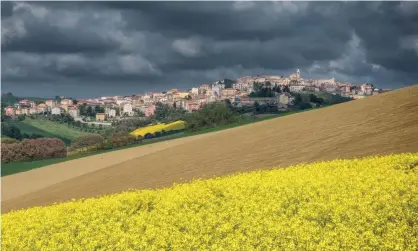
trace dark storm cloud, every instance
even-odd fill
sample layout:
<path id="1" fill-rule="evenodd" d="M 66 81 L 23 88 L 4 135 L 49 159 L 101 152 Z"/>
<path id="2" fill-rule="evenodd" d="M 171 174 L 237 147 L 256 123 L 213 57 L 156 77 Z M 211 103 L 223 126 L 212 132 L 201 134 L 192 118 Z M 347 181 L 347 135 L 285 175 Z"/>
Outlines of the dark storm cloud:
<path id="1" fill-rule="evenodd" d="M 418 4 L 414 2 L 220 2 L 2 2 L 2 90 L 18 90 L 34 95 L 53 95 L 65 92 L 72 96 L 96 96 L 104 94 L 128 94 L 151 90 L 162 90 L 176 87 L 185 88 L 221 78 L 268 73 L 286 75 L 299 68 L 306 77 L 335 77 L 339 80 L 357 83 L 369 81 L 385 88 L 395 88 L 417 82 L 418 48 Z M 83 94 L 69 86 L 83 86 Z"/>
<path id="2" fill-rule="evenodd" d="M 2 1 L 1 4 L 1 19 L 7 18 L 11 16 L 13 14 L 12 3 L 10 2 L 6 2 Z"/>
<path id="3" fill-rule="evenodd" d="M 400 4 L 395 2 L 382 3 L 372 7 L 365 2 L 356 4 L 348 10 L 354 15 L 349 20 L 350 25 L 352 25 L 357 35 L 362 39 L 362 43 L 367 51 L 367 56 L 369 61 L 383 66 L 389 69 L 407 73 L 416 73 L 418 64 L 418 36 L 418 2 L 404 2 Z M 408 47 L 402 47 L 401 44 L 402 39 L 407 39 L 410 35 L 415 41 Z M 415 8 L 415 13 L 409 12 Z"/>

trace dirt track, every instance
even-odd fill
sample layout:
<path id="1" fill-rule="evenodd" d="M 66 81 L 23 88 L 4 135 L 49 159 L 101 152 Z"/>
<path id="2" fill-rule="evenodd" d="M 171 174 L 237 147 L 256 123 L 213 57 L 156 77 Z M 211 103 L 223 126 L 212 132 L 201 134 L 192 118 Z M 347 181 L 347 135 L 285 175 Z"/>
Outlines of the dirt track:
<path id="1" fill-rule="evenodd" d="M 173 182 L 188 181 L 195 177 L 207 177 L 276 166 L 285 166 L 297 163 L 340 158 L 360 157 L 370 155 L 407 152 L 418 152 L 418 85 L 360 100 L 354 101 L 325 108 L 265 121 L 219 132 L 179 139 L 88 157 L 1 178 L 3 187 L 2 207 L 3 213 L 11 210 L 40 205 L 46 205 L 76 198 L 89 197 L 126 190 L 132 188 L 157 188 L 171 185 Z"/>

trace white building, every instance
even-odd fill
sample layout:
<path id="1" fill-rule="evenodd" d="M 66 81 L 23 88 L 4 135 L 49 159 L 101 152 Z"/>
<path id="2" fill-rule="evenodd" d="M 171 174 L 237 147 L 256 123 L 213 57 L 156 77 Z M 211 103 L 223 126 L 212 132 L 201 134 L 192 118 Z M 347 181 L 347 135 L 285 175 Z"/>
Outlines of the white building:
<path id="1" fill-rule="evenodd" d="M 134 114 L 132 104 L 128 103 L 127 103 L 123 105 L 123 114 L 127 114 L 129 116 L 133 116 Z"/>
<path id="2" fill-rule="evenodd" d="M 116 117 L 116 110 L 114 109 L 106 108 L 105 111 L 105 113 L 108 118 L 112 118 Z"/>
<path id="3" fill-rule="evenodd" d="M 217 97 L 221 96 L 222 92 L 222 90 L 219 85 L 212 87 L 212 95 Z"/>
<path id="4" fill-rule="evenodd" d="M 61 105 L 65 105 L 69 106 L 73 105 L 73 100 L 69 99 L 65 99 L 61 100 Z"/>
<path id="5" fill-rule="evenodd" d="M 117 99 L 116 102 L 117 105 L 120 105 L 127 102 L 127 100 L 123 99 Z"/>
<path id="6" fill-rule="evenodd" d="M 48 100 L 45 102 L 46 106 L 51 107 L 55 107 L 56 105 L 56 101 L 54 100 Z"/>
<path id="7" fill-rule="evenodd" d="M 56 115 L 60 115 L 62 113 L 62 109 L 59 107 L 53 107 L 51 110 L 51 114 Z"/>
<path id="8" fill-rule="evenodd" d="M 279 103 L 286 105 L 287 105 L 291 102 L 290 101 L 291 96 L 290 95 L 286 93 L 283 93 L 279 95 Z"/>
<path id="9" fill-rule="evenodd" d="M 199 95 L 199 88 L 192 88 L 191 90 L 191 94 L 198 95 Z"/>
<path id="10" fill-rule="evenodd" d="M 31 107 L 29 110 L 29 114 L 37 114 L 38 112 L 37 108 L 35 107 Z"/>
<path id="11" fill-rule="evenodd" d="M 152 98 L 151 95 L 146 94 L 146 95 L 143 96 L 143 98 L 144 104 L 148 104 L 152 102 Z"/>
<path id="12" fill-rule="evenodd" d="M 291 92 L 299 92 L 304 90 L 305 86 L 299 85 L 293 85 L 289 87 Z"/>
<path id="13" fill-rule="evenodd" d="M 68 112 L 70 116 L 73 116 L 71 117 L 76 118 L 80 116 L 80 112 L 79 109 L 70 109 Z"/>

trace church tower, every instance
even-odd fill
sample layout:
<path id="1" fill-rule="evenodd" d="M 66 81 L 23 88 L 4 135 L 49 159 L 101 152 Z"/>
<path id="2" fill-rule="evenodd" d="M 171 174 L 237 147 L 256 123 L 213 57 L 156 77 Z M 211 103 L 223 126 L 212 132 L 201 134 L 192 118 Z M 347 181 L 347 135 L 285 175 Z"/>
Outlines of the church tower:
<path id="1" fill-rule="evenodd" d="M 301 70 L 297 69 L 297 74 L 296 72 L 297 78 L 298 79 L 300 79 L 300 71 Z"/>

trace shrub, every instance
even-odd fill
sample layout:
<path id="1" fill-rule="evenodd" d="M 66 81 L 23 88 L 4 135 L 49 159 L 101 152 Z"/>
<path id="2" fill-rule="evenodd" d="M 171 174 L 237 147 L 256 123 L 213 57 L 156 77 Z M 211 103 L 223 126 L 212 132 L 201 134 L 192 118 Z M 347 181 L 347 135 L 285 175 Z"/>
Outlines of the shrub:
<path id="1" fill-rule="evenodd" d="M 104 137 L 100 135 L 96 134 L 90 134 L 88 135 L 84 135 L 74 140 L 71 145 L 69 149 L 71 151 L 87 147 L 95 146 L 98 148 L 99 145 L 103 144 L 104 141 Z"/>
<path id="2" fill-rule="evenodd" d="M 3 138 L 5 139 L 1 139 L 1 143 L 3 144 L 7 144 L 18 143 L 19 141 L 15 139 L 11 138 Z"/>
<path id="3" fill-rule="evenodd" d="M 23 138 L 21 132 L 21 130 L 17 127 L 15 125 L 11 125 L 7 123 L 1 123 L 2 136 L 3 135 L 4 135 L 8 137 L 20 140 Z"/>
<path id="4" fill-rule="evenodd" d="M 104 149 L 102 148 L 102 144 L 98 145 L 95 145 L 82 148 L 77 149 L 75 150 L 69 151 L 67 152 L 67 156 L 71 156 L 81 154 L 90 152 L 94 152 L 100 149 Z"/>
<path id="5" fill-rule="evenodd" d="M 299 103 L 297 107 L 301 110 L 309 109 L 313 107 L 312 106 L 309 102 L 305 102 L 303 101 Z"/>
<path id="6" fill-rule="evenodd" d="M 113 147 L 117 147 L 134 144 L 136 140 L 136 138 L 128 133 L 118 133 L 111 135 L 108 140 L 110 141 Z"/>
<path id="7" fill-rule="evenodd" d="M 236 113 L 231 110 L 229 106 L 225 103 L 215 103 L 211 104 L 204 105 L 202 109 L 187 115 L 185 121 L 186 119 L 187 131 L 195 131 L 206 128 L 209 128 L 236 122 L 239 118 Z"/>
<path id="8" fill-rule="evenodd" d="M 55 138 L 39 138 L 37 139 L 26 139 L 22 141 L 17 143 L 5 144 L 1 144 L 1 152 L 2 154 L 1 159 L 3 163 L 12 162 L 16 162 L 31 161 L 45 159 L 66 157 L 67 153 L 65 143 L 59 139 Z"/>

